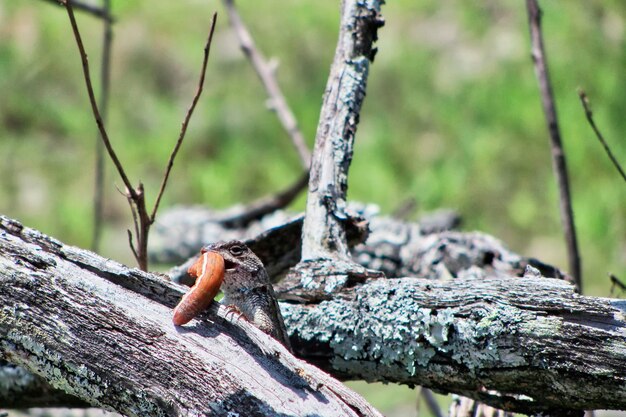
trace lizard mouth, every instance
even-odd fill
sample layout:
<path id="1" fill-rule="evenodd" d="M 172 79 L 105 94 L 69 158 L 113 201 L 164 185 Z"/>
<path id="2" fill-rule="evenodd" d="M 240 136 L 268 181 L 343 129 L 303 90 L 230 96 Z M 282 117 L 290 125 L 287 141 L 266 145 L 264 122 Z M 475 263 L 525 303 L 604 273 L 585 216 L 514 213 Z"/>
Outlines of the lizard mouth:
<path id="1" fill-rule="evenodd" d="M 224 262 L 224 264 L 225 270 L 230 271 L 234 271 L 236 267 L 236 263 L 233 262 L 225 259 Z"/>

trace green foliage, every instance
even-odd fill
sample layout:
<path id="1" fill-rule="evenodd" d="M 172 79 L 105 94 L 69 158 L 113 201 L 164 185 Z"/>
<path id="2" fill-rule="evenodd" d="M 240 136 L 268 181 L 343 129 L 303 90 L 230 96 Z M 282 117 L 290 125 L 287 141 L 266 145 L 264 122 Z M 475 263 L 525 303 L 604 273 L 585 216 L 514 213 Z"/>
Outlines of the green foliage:
<path id="1" fill-rule="evenodd" d="M 401 1 L 384 5 L 386 25 L 380 32 L 379 51 L 371 72 L 350 178 L 350 199 L 377 203 L 389 213 L 409 197 L 417 200 L 420 212 L 448 206 L 460 210 L 469 229 L 479 228 L 500 237 L 519 252 L 566 267 L 555 184 L 551 169 L 547 134 L 529 52 L 528 30 L 523 2 Z M 114 1 L 115 16 L 111 101 L 108 131 L 133 182 L 144 181 L 150 202 L 154 198 L 164 167 L 196 87 L 205 38 L 214 6 L 220 14 L 205 90 L 173 172 L 163 204 L 203 204 L 222 208 L 279 190 L 301 174 L 296 154 L 273 114 L 265 109 L 266 95 L 228 27 L 227 16 L 218 3 L 184 2 L 146 4 Z M 79 58 L 63 8 L 37 1 L 0 2 L 0 92 L 0 211 L 62 239 L 85 247 L 91 239 L 91 207 L 96 130 L 84 87 Z M 626 128 L 624 83 L 626 6 L 620 1 L 588 1 L 585 6 L 557 0 L 543 3 L 545 40 L 572 182 L 576 218 L 588 293 L 608 295 L 606 272 L 625 273 L 626 190 L 585 122 L 575 88 L 585 87 L 593 103 L 596 119 L 620 161 L 626 162 L 626 145 L 621 139 Z M 278 79 L 312 147 L 319 110 L 337 34 L 338 12 L 337 2 L 240 2 L 241 12 L 262 52 L 279 60 Z M 106 215 L 108 243 L 103 252 L 131 263 L 120 239 L 132 221 L 125 201 L 114 188 L 122 184 L 107 159 Z M 98 94 L 102 24 L 97 19 L 78 13 Z M 303 197 L 294 208 L 303 209 Z"/>

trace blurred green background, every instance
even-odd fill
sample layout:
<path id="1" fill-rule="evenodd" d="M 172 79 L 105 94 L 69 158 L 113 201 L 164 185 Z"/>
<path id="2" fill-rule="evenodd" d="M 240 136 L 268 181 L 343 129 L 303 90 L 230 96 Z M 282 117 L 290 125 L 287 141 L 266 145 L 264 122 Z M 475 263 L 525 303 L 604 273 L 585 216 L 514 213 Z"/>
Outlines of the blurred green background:
<path id="1" fill-rule="evenodd" d="M 398 0 L 383 6 L 386 25 L 379 32 L 379 50 L 371 72 L 350 174 L 349 199 L 379 204 L 386 214 L 413 198 L 419 205 L 415 214 L 443 207 L 456 208 L 463 216 L 465 230 L 479 229 L 499 237 L 517 252 L 567 268 L 547 134 L 530 56 L 526 13 L 524 1 Z M 285 187 L 302 173 L 298 158 L 275 116 L 265 109 L 266 94 L 238 46 L 220 1 L 145 2 L 112 0 L 115 16 L 109 134 L 133 182 L 144 181 L 149 201 L 154 199 L 167 158 L 177 137 L 183 117 L 195 91 L 211 15 L 217 9 L 219 16 L 204 92 L 175 165 L 162 208 L 176 204 L 204 204 L 218 209 L 249 201 Z M 79 58 L 64 9 L 40 0 L 0 0 L 0 212 L 76 246 L 88 247 L 91 239 L 96 128 L 87 98 Z M 585 88 L 592 102 L 597 122 L 619 160 L 626 165 L 626 1 L 590 0 L 583 2 L 543 0 L 545 41 L 570 174 L 586 294 L 609 296 L 609 270 L 626 279 L 626 188 L 587 125 L 576 92 L 577 87 Z M 278 60 L 277 78 L 312 147 L 322 96 L 336 41 L 339 1 L 268 1 L 240 3 L 240 12 L 263 53 Z M 105 234 L 101 254 L 133 264 L 124 233 L 132 224 L 126 201 L 114 188 L 122 184 L 107 159 Z M 77 12 L 97 88 L 103 22 Z M 393 409 L 387 392 L 374 403 L 390 414 Z M 414 393 L 403 388 L 392 397 L 414 403 Z M 304 208 L 304 195 L 292 207 Z"/>

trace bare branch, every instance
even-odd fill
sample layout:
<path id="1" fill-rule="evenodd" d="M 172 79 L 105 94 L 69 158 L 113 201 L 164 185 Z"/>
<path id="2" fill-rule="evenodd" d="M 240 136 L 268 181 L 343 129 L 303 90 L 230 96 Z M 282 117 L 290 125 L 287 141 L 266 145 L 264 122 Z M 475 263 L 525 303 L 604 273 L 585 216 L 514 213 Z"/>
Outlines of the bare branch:
<path id="1" fill-rule="evenodd" d="M 127 229 L 128 243 L 135 258 L 136 259 L 138 259 L 138 255 L 133 242 L 133 236 L 131 231 L 129 230 L 131 229 Z"/>
<path id="2" fill-rule="evenodd" d="M 179 150 L 185 136 L 190 119 L 196 106 L 202 92 L 209 55 L 217 18 L 217 13 L 214 13 L 208 38 L 204 48 L 204 57 L 199 82 L 195 96 L 182 124 L 179 137 L 170 157 L 168 163 L 160 188 L 153 210 L 150 216 L 150 224 L 155 221 L 157 211 L 171 171 L 174 163 L 174 160 Z"/>
<path id="3" fill-rule="evenodd" d="M 625 284 L 615 275 L 611 273 L 610 272 L 609 277 L 609 278 L 612 284 L 611 289 L 611 295 L 616 287 L 620 289 L 622 291 L 626 291 L 626 284 Z"/>
<path id="4" fill-rule="evenodd" d="M 541 29 L 541 11 L 536 0 L 526 0 L 528 14 L 532 48 L 532 57 L 541 93 L 541 98 L 551 142 L 552 154 L 552 162 L 559 190 L 561 219 L 567 247 L 569 269 L 580 291 L 582 292 L 582 282 L 581 263 L 576 235 L 565 155 L 562 144 L 553 95 L 545 54 Z"/>
<path id="5" fill-rule="evenodd" d="M 5 357 L 88 401 L 132 415 L 182 414 L 221 415 L 227 406 L 243 415 L 258 415 L 254 411 L 261 415 L 303 414 L 303 405 L 323 407 L 313 414 L 338 415 L 337 406 L 347 415 L 378 415 L 361 398 L 309 364 L 293 357 L 276 341 L 246 321 L 230 322 L 225 316 L 226 310 L 214 304 L 189 327 L 173 328 L 171 321 L 172 309 L 183 295 L 183 288 L 155 274 L 144 273 L 51 238 L 0 215 L 0 304 L 13 307 L 3 309 L 0 324 L 0 350 Z M 626 409 L 626 325 L 624 300 L 577 296 L 572 286 L 564 281 L 542 277 L 493 277 L 489 268 L 472 268 L 472 276 L 444 281 L 410 278 L 372 280 L 333 292 L 334 296 L 320 303 L 280 303 L 297 356 L 326 369 L 339 378 L 418 384 L 444 392 L 455 392 L 507 410 L 533 414 L 561 409 L 572 411 L 599 408 Z M 141 404 L 155 412 L 137 411 Z M 216 407 L 210 414 L 207 403 Z M 172 375 L 177 383 L 172 391 Z"/>
<path id="6" fill-rule="evenodd" d="M 585 112 L 586 117 L 596 136 L 602 145 L 605 151 L 615 167 L 618 171 L 623 179 L 626 181 L 626 175 L 620 164 L 615 157 L 612 152 L 601 133 L 594 122 L 593 115 L 589 101 L 587 95 L 582 89 L 578 91 L 580 100 Z"/>
<path id="7" fill-rule="evenodd" d="M 270 98 L 272 109 L 276 111 L 277 116 L 283 127 L 291 139 L 294 146 L 299 155 L 303 168 L 308 170 L 311 162 L 311 156 L 303 135 L 299 128 L 295 117 L 284 97 L 276 80 L 272 66 L 265 58 L 256 46 L 250 34 L 240 16 L 234 4 L 234 0 L 222 0 L 225 6 L 229 15 L 230 22 L 239 40 L 242 50 L 252 65 Z"/>
<path id="8" fill-rule="evenodd" d="M 95 181 L 94 188 L 94 227 L 91 246 L 91 249 L 97 252 L 99 246 L 103 223 L 104 183 L 105 170 L 103 141 L 100 133 L 96 143 Z M 101 87 L 99 108 L 101 108 L 103 124 L 106 125 L 108 109 L 110 78 L 110 60 L 112 44 L 112 23 L 110 19 L 106 19 L 104 25 L 101 67 Z M 103 0 L 103 10 L 110 16 L 111 4 L 111 0 Z"/>
<path id="9" fill-rule="evenodd" d="M 253 202 L 234 214 L 220 219 L 220 223 L 225 227 L 244 227 L 254 220 L 257 220 L 268 214 L 285 207 L 291 203 L 308 184 L 309 178 L 309 173 L 307 171 L 286 189 L 274 195 L 263 197 L 258 200 Z"/>
<path id="10" fill-rule="evenodd" d="M 110 23 L 116 22 L 110 12 L 110 8 L 106 7 L 100 8 L 94 6 L 77 0 L 72 0 L 72 6 L 76 9 L 87 13 L 91 15 L 105 20 Z M 48 3 L 56 5 L 65 4 L 63 0 L 43 0 Z"/>
<path id="11" fill-rule="evenodd" d="M 381 417 L 364 399 L 324 372 L 294 357 L 278 342 L 248 322 L 227 318 L 227 309 L 214 302 L 191 326 L 179 327 L 172 325 L 172 309 L 183 294 L 184 288 L 156 275 L 131 269 L 87 251 L 66 245 L 0 215 L 0 304 L 14 306 L 3 310 L 0 322 L 0 356 L 40 376 L 53 386 L 61 386 L 68 393 L 91 403 L 130 416 L 223 416 L 229 412 L 247 416 L 308 415 Z M 32 273 L 37 274 L 37 284 L 33 286 Z"/>
<path id="12" fill-rule="evenodd" d="M 60 0 L 66 7 L 66 8 L 80 55 L 81 59 L 86 86 L 92 110 L 103 141 L 108 153 L 116 167 L 120 176 L 133 200 L 137 199 L 137 194 L 134 189 L 127 176 L 123 167 L 112 146 L 105 128 L 96 100 L 91 80 L 88 59 L 77 24 L 73 10 L 74 1 L 64 0 Z"/>
<path id="13" fill-rule="evenodd" d="M 137 248 L 131 247 L 141 269 L 146 271 L 148 266 L 147 243 L 151 224 L 154 222 L 159 203 L 166 185 L 175 157 L 181 145 L 191 116 L 199 98 L 203 85 L 209 50 L 215 25 L 216 14 L 213 18 L 213 22 L 205 50 L 205 54 L 199 87 L 182 126 L 179 138 L 170 158 L 152 214 L 150 216 L 146 209 L 143 184 L 139 183 L 137 189 L 132 186 L 121 163 L 112 147 L 101 116 L 95 97 L 91 80 L 87 56 L 83 44 L 73 11 L 71 0 L 59 0 L 65 5 L 80 54 L 83 67 L 83 72 L 90 102 L 103 142 L 121 177 L 126 187 L 126 195 L 130 204 L 137 236 Z"/>
<path id="14" fill-rule="evenodd" d="M 433 417 L 444 417 L 444 415 L 439 404 L 434 396 L 433 392 L 429 388 L 421 387 L 420 391 L 420 395 L 424 400 L 427 406 L 430 413 Z"/>

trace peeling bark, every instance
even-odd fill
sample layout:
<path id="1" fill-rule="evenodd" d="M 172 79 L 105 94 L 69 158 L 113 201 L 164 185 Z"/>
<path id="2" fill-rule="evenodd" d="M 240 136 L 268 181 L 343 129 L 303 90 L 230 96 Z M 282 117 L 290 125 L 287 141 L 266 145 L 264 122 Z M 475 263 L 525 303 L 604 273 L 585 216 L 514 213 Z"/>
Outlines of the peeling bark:
<path id="1" fill-rule="evenodd" d="M 416 223 L 402 221 L 376 214 L 377 208 L 373 205 L 351 205 L 351 210 L 359 216 L 358 220 L 349 219 L 347 233 L 351 248 L 352 259 L 367 269 L 382 271 L 387 277 L 415 276 L 420 278 L 443 279 L 462 277 L 476 268 L 485 269 L 491 274 L 505 276 L 522 276 L 527 265 L 537 268 L 543 276 L 570 279 L 562 271 L 538 260 L 524 257 L 511 251 L 499 240 L 487 234 L 476 232 L 460 232 L 448 230 L 456 221 L 433 219 L 426 215 Z M 200 207 L 180 207 L 164 213 L 152 235 L 157 238 L 152 247 L 153 258 L 169 262 L 188 261 L 168 272 L 174 281 L 188 283 L 186 271 L 203 245 L 220 240 L 236 239 L 243 240 L 262 260 L 273 282 L 279 282 L 287 270 L 299 262 L 303 216 L 282 211 L 278 211 L 251 224 L 246 228 L 225 228 L 219 224 L 220 214 Z M 368 222 L 369 232 L 366 242 L 360 242 L 363 232 L 360 225 L 364 220 Z"/>

